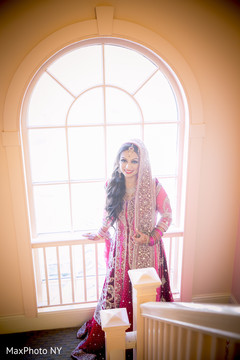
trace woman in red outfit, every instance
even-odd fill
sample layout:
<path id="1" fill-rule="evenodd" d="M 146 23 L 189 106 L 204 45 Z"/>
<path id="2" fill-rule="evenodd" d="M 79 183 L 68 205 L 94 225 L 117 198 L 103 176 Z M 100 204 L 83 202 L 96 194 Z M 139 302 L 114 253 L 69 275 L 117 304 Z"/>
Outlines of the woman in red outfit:
<path id="1" fill-rule="evenodd" d="M 152 178 L 150 164 L 147 149 L 141 140 L 136 139 L 122 145 L 117 156 L 112 176 L 106 187 L 106 206 L 102 225 L 97 234 L 89 233 L 84 235 L 89 239 L 96 240 L 104 237 L 106 246 L 107 270 L 102 292 L 93 317 L 79 329 L 77 336 L 83 340 L 72 353 L 73 359 L 104 359 L 104 333 L 101 328 L 100 310 L 123 307 L 127 309 L 130 323 L 132 323 L 132 294 L 131 285 L 128 275 L 128 270 L 137 268 L 154 267 L 163 283 L 157 292 L 157 301 L 173 301 L 170 287 L 166 260 L 162 236 L 171 223 L 172 214 L 168 196 L 158 180 Z M 111 239 L 109 231 L 110 226 L 114 227 L 114 235 Z"/>

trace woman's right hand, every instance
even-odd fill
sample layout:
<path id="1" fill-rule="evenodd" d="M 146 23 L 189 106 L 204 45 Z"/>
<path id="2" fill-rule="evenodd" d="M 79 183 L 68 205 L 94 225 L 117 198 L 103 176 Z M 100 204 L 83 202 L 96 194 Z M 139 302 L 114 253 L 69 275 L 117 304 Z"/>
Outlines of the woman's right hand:
<path id="1" fill-rule="evenodd" d="M 100 240 L 101 238 L 98 234 L 94 233 L 85 233 L 83 234 L 82 235 L 82 236 L 87 238 L 89 240 L 94 240 L 92 241 Z"/>

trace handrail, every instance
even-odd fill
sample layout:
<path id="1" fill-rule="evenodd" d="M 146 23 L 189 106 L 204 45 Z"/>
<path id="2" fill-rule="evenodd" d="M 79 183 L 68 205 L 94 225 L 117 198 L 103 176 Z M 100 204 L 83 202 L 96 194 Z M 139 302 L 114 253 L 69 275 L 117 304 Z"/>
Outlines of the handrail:
<path id="1" fill-rule="evenodd" d="M 61 238 L 59 234 L 52 234 L 50 235 L 41 235 L 32 241 L 31 246 L 33 248 L 38 248 L 55 246 L 74 245 L 90 244 L 97 243 L 104 243 L 104 239 L 96 240 L 89 240 L 82 236 L 82 234 L 61 234 Z M 177 231 L 170 231 L 164 234 L 162 238 L 167 238 L 182 237 L 183 235 L 183 231 L 179 231 L 175 230 Z"/>
<path id="2" fill-rule="evenodd" d="M 217 304 L 213 304 L 181 303 L 148 302 L 140 306 L 142 316 L 161 321 L 178 326 L 193 330 L 194 329 L 210 334 L 214 334 L 220 337 L 226 338 L 238 341 L 240 341 L 240 306 L 235 305 Z"/>
<path id="3" fill-rule="evenodd" d="M 122 327 L 119 321 L 120 315 L 127 310 L 125 309 L 101 310 L 101 316 L 103 321 L 102 326 L 107 335 L 106 337 L 106 360 L 114 359 L 117 354 L 118 359 L 125 360 L 125 350 L 131 348 L 133 349 L 134 360 L 173 360 L 177 359 L 232 360 L 240 357 L 240 306 L 235 305 L 215 304 L 177 303 L 155 302 L 156 294 L 156 289 L 159 285 L 160 280 L 155 269 L 151 268 L 143 269 L 130 270 L 129 273 L 133 288 L 133 332 L 129 332 L 125 334 L 125 343 L 123 343 L 125 327 L 128 322 L 126 319 L 126 313 L 123 314 L 125 320 Z M 118 338 L 112 332 L 116 325 L 119 336 L 121 336 L 121 343 L 115 340 Z M 111 318 L 111 322 L 104 322 L 105 311 L 107 315 L 107 319 Z M 114 316 L 114 311 L 118 313 L 117 322 L 115 322 Z"/>

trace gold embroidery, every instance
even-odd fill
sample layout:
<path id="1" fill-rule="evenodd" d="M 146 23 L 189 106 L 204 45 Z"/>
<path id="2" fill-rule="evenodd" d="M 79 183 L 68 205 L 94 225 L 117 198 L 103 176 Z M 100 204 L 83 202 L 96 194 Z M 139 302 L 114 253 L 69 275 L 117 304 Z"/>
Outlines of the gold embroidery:
<path id="1" fill-rule="evenodd" d="M 162 241 L 152 246 L 135 243 L 132 238 L 134 234 L 134 228 L 142 232 L 149 235 L 155 226 L 157 217 L 156 206 L 156 193 L 158 194 L 161 189 L 161 185 L 156 186 L 156 181 L 152 179 L 149 160 L 147 152 L 142 142 L 137 140 L 132 143 L 138 146 L 140 154 L 140 160 L 137 187 L 135 193 L 131 194 L 131 197 L 125 196 L 123 209 L 115 225 L 116 230 L 111 245 L 109 256 L 109 264 L 106 277 L 101 296 L 94 315 L 96 320 L 100 325 L 100 309 L 115 308 L 119 307 L 121 299 L 123 286 L 126 275 L 126 270 L 129 265 L 129 269 L 148 267 L 155 267 L 160 275 L 164 266 L 164 251 L 162 251 L 163 245 Z M 167 229 L 171 221 L 171 208 L 167 196 L 163 204 L 164 217 L 159 221 L 158 226 L 161 226 L 164 230 Z M 163 286 L 166 280 L 163 276 Z"/>

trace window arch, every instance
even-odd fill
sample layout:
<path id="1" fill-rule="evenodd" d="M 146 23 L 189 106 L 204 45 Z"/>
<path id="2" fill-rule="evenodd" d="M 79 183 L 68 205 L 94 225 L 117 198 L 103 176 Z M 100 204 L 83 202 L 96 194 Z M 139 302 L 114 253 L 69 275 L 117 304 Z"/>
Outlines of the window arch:
<path id="1" fill-rule="evenodd" d="M 22 131 L 27 181 L 32 241 L 36 248 L 34 254 L 36 273 L 37 282 L 39 306 L 89 301 L 96 298 L 97 294 L 88 297 L 84 269 L 76 270 L 78 274 L 82 273 L 85 284 L 85 299 L 76 300 L 74 293 L 71 300 L 64 300 L 64 292 L 59 285 L 64 282 L 63 267 L 71 282 L 72 294 L 76 288 L 71 261 L 72 248 L 69 249 L 69 261 L 61 258 L 61 244 L 51 256 L 49 249 L 35 245 L 45 241 L 80 240 L 82 231 L 94 230 L 99 226 L 104 202 L 104 183 L 111 173 L 114 157 L 119 146 L 122 142 L 134 137 L 142 138 L 148 147 L 152 163 L 153 175 L 159 178 L 169 195 L 173 209 L 173 227 L 181 230 L 183 222 L 184 188 L 184 170 L 186 154 L 185 139 L 186 129 L 184 97 L 181 87 L 174 73 L 165 62 L 149 49 L 129 41 L 110 38 L 99 38 L 79 42 L 65 49 L 49 60 L 39 71 L 29 88 L 23 108 Z M 176 272 L 176 263 L 180 264 L 182 247 L 174 243 L 172 247 L 177 249 L 177 263 L 170 245 L 166 244 L 167 253 L 173 268 L 170 272 Z M 48 290 L 49 274 L 58 282 L 58 295 L 51 298 L 51 290 Z M 99 263 L 100 273 L 95 265 L 91 264 L 89 272 L 93 277 L 103 277 L 103 264 Z M 178 270 L 175 293 L 180 293 L 180 272 Z M 176 239 L 180 239 L 182 232 L 178 232 Z"/>

